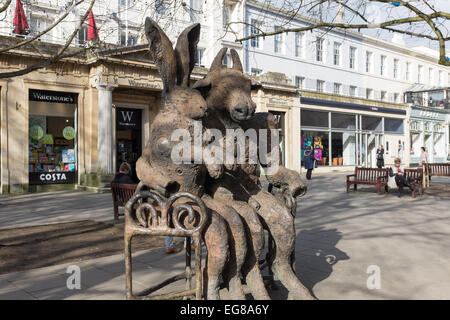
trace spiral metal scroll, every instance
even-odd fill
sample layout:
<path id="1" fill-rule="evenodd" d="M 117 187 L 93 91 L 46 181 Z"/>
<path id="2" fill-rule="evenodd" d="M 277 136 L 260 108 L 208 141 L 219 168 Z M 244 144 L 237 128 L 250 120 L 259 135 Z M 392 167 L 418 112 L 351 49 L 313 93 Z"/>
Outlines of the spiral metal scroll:
<path id="1" fill-rule="evenodd" d="M 184 192 L 176 193 L 168 199 L 152 190 L 144 191 L 141 186 L 125 206 L 125 211 L 126 219 L 138 233 L 151 233 L 155 235 L 164 235 L 188 237 L 203 229 L 208 219 L 207 209 L 203 201 L 198 197 L 190 193 Z M 187 214 L 187 222 L 190 224 L 197 222 L 195 226 L 188 227 L 179 220 L 182 214 Z M 185 202 L 175 203 L 180 200 L 187 199 Z M 172 227 L 170 222 L 174 223 Z"/>

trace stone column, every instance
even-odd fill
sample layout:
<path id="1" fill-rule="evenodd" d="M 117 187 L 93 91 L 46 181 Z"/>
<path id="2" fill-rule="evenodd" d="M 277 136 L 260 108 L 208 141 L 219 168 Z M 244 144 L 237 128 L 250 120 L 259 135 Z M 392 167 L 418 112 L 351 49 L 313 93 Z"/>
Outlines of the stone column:
<path id="1" fill-rule="evenodd" d="M 114 174 L 113 153 L 113 127 L 112 119 L 113 121 L 112 92 L 118 86 L 102 83 L 97 85 L 98 93 L 98 134 L 97 173 L 103 175 L 110 175 Z"/>

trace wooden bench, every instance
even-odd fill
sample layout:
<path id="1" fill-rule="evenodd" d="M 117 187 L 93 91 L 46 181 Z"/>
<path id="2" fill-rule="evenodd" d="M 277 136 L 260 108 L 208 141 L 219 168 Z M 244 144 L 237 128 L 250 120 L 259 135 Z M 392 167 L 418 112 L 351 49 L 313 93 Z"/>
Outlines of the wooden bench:
<path id="1" fill-rule="evenodd" d="M 389 169 L 370 168 L 356 167 L 355 169 L 355 173 L 351 175 L 347 175 L 347 192 L 349 192 L 350 185 L 354 185 L 354 189 L 356 192 L 358 184 L 368 185 L 372 185 L 376 186 L 378 194 L 381 194 L 382 187 L 384 187 L 387 193 L 387 186 L 389 173 Z"/>
<path id="2" fill-rule="evenodd" d="M 406 180 L 410 181 L 412 188 L 412 197 L 415 198 L 416 192 L 417 192 L 417 190 L 419 195 L 423 195 L 424 192 L 423 187 L 423 170 L 419 169 L 405 169 Z"/>
<path id="3" fill-rule="evenodd" d="M 119 222 L 119 207 L 124 207 L 134 194 L 136 190 L 137 186 L 138 185 L 127 184 L 111 183 L 111 190 L 113 199 L 114 213 L 114 218 L 115 222 Z M 121 217 L 124 214 L 120 214 Z"/>
<path id="4" fill-rule="evenodd" d="M 433 176 L 450 176 L 450 163 L 437 163 L 435 164 L 428 164 L 424 165 L 427 167 L 428 174 L 430 177 Z"/>

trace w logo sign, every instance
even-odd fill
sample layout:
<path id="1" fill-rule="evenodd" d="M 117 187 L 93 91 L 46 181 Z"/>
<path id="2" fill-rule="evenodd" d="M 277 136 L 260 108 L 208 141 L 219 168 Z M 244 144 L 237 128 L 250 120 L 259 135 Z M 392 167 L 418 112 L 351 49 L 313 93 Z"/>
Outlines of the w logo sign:
<path id="1" fill-rule="evenodd" d="M 116 129 L 121 130 L 137 129 L 140 130 L 141 126 L 141 110 L 135 109 L 130 109 L 123 108 L 119 109 L 116 109 Z"/>
<path id="2" fill-rule="evenodd" d="M 123 111 L 121 112 L 123 120 L 126 122 L 131 122 L 134 112 L 132 111 Z"/>

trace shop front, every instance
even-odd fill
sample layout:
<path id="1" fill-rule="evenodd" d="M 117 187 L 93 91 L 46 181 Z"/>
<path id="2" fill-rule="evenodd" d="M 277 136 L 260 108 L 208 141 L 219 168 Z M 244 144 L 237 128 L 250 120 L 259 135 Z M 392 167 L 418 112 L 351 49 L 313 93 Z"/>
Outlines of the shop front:
<path id="1" fill-rule="evenodd" d="M 405 110 L 380 107 L 374 107 L 363 105 L 302 97 L 301 118 L 301 155 L 307 147 L 313 148 L 317 166 L 326 171 L 326 168 L 339 169 L 349 169 L 356 166 L 371 167 L 376 167 L 376 150 L 381 143 L 385 149 L 385 164 L 393 163 L 393 158 L 400 157 L 404 163 L 409 160 L 405 157 L 405 136 L 404 123 L 406 114 Z M 301 160 L 303 166 L 303 155 Z"/>
<path id="2" fill-rule="evenodd" d="M 447 162 L 449 152 L 448 147 L 448 124 L 446 123 L 450 113 L 448 110 L 421 107 L 417 106 L 411 106 L 411 112 L 409 124 L 410 128 L 410 154 L 411 164 L 418 165 L 420 160 L 421 148 L 424 146 L 429 156 L 429 161 L 433 163 L 443 163 Z"/>
<path id="3" fill-rule="evenodd" d="M 29 128 L 28 146 L 29 150 L 28 159 L 28 167 L 29 185 L 31 191 L 41 185 L 74 184 L 78 183 L 77 146 L 77 108 L 78 94 L 67 92 L 48 91 L 29 89 L 29 116 L 28 120 Z"/>

